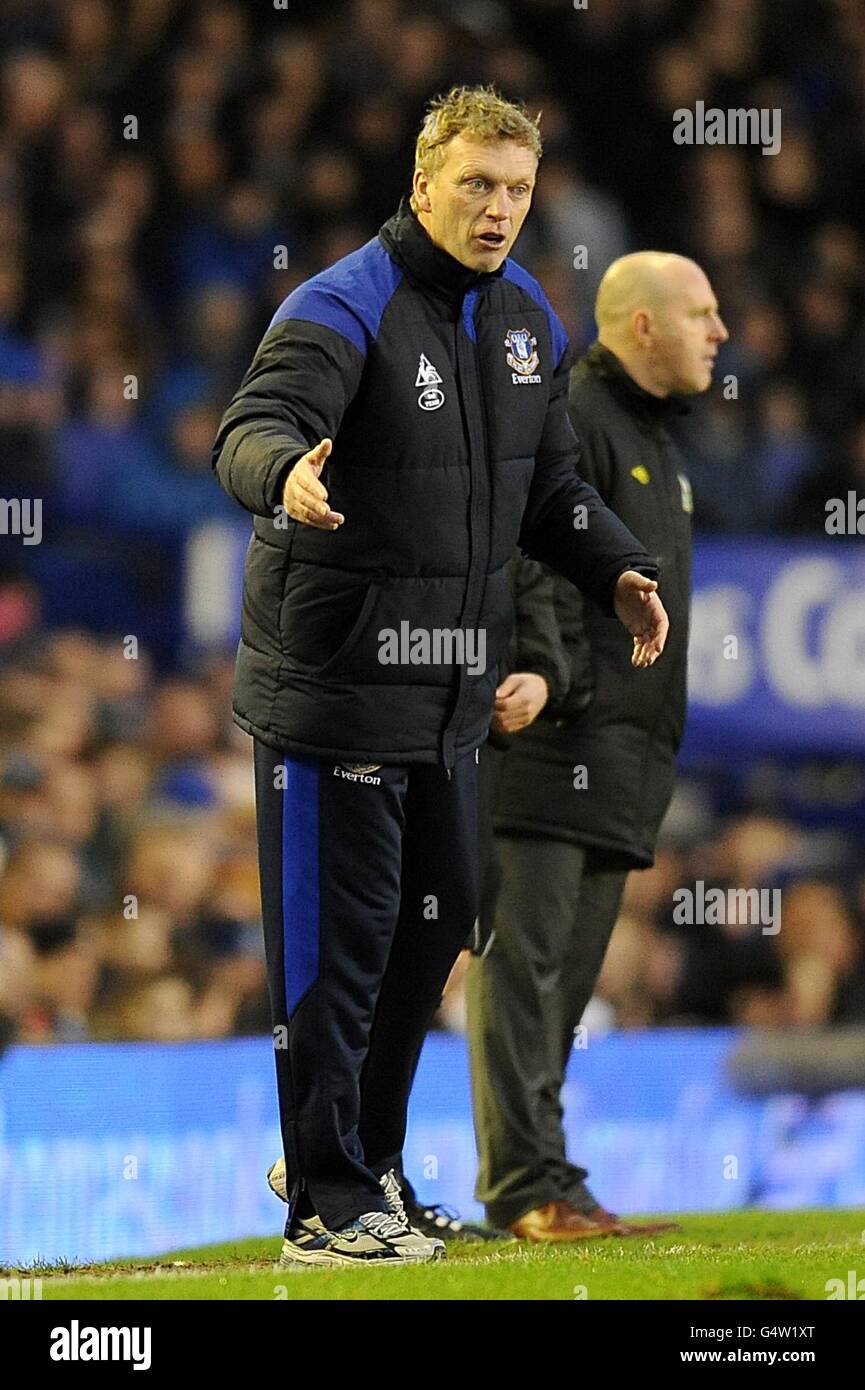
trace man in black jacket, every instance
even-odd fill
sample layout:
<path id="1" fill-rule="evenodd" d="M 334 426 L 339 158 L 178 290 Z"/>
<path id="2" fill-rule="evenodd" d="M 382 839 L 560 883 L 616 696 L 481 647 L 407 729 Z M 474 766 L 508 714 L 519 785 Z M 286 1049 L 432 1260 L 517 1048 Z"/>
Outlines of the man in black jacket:
<path id="1" fill-rule="evenodd" d="M 296 289 L 280 307 L 220 427 L 213 460 L 222 485 L 256 517 L 247 559 L 234 702 L 235 721 L 253 735 L 263 913 L 290 1212 L 283 1254 L 285 1262 L 348 1263 L 439 1258 L 442 1242 L 421 1237 L 406 1221 L 396 1180 L 414 1063 L 449 971 L 472 926 L 477 902 L 477 752 L 488 731 L 500 647 L 510 627 L 507 563 L 516 544 L 559 572 L 627 626 L 636 667 L 650 667 L 662 650 L 668 628 L 650 556 L 575 471 L 579 451 L 567 416 L 568 338 L 536 281 L 507 256 L 530 206 L 540 151 L 537 123 L 489 89 L 457 89 L 432 105 L 418 140 L 412 197 L 369 243 Z"/>
<path id="2" fill-rule="evenodd" d="M 549 684 L 549 701 L 537 721 L 513 738 L 497 769 L 496 804 L 498 896 L 486 925 L 487 949 L 470 967 L 467 985 L 475 1118 L 480 1158 L 478 1193 L 490 1221 L 530 1240 L 580 1240 L 606 1234 L 640 1234 L 656 1228 L 630 1226 L 603 1209 L 584 1183 L 588 1173 L 566 1159 L 560 1095 L 574 1034 L 593 990 L 614 924 L 629 869 L 651 866 L 657 832 L 669 802 L 684 724 L 691 553 L 691 491 L 668 425 L 687 395 L 708 389 L 718 348 L 727 336 L 712 289 L 699 266 L 679 256 L 640 252 L 613 263 L 599 287 L 596 310 L 600 338 L 571 373 L 570 415 L 582 445 L 581 472 L 658 558 L 671 629 L 663 663 L 636 679 L 626 640 L 594 601 L 552 575 L 547 580 L 556 629 L 539 668 Z M 512 659 L 519 670 L 528 670 L 549 629 L 537 627 L 538 590 L 516 631 L 535 635 Z"/>

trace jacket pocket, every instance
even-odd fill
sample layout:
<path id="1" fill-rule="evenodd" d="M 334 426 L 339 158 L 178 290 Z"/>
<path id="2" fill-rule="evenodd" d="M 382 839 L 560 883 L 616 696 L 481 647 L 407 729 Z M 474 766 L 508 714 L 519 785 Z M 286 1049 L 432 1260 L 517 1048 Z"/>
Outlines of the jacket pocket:
<path id="1" fill-rule="evenodd" d="M 305 670 L 310 676 L 333 683 L 389 686 L 400 685 L 452 686 L 458 677 L 458 666 L 478 664 L 474 643 L 477 634 L 468 634 L 459 626 L 466 580 L 456 577 L 393 576 L 369 582 L 363 600 L 359 602 L 356 585 L 349 593 L 354 595 L 351 622 L 343 622 L 341 641 L 332 642 L 324 660 Z M 309 624 L 310 614 L 318 610 L 320 621 L 326 621 L 335 609 L 333 596 L 320 607 L 313 598 L 304 603 L 305 622 Z M 346 609 L 339 599 L 340 622 Z"/>
<path id="2" fill-rule="evenodd" d="M 282 653 L 289 666 L 305 674 L 314 675 L 335 662 L 355 639 L 376 602 L 378 589 L 373 576 L 334 568 L 292 561 L 285 573 L 278 622 Z"/>
<path id="3" fill-rule="evenodd" d="M 324 664 L 315 670 L 316 677 L 338 677 L 341 673 L 350 672 L 356 663 L 355 659 L 360 653 L 361 645 L 366 646 L 364 638 L 371 625 L 371 619 L 379 604 L 381 591 L 379 585 L 373 582 L 368 587 L 356 619 L 346 637 Z"/>

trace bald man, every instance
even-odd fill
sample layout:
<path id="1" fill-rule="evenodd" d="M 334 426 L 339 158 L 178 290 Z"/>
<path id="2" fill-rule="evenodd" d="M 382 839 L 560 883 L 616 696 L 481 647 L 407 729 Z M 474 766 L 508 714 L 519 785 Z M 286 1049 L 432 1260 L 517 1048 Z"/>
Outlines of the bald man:
<path id="1" fill-rule="evenodd" d="M 509 699 L 514 676 L 498 688 L 492 741 L 507 748 L 487 755 L 495 765 L 494 817 L 498 888 L 480 935 L 488 947 L 471 964 L 468 979 L 468 1015 L 475 1120 L 480 1161 L 477 1193 L 492 1224 L 531 1241 L 592 1239 L 604 1235 L 643 1235 L 669 1227 L 625 1222 L 604 1208 L 586 1183 L 588 1172 L 567 1158 L 560 1095 L 577 1028 L 595 987 L 630 870 L 652 866 L 658 829 L 671 797 L 685 714 L 692 505 L 689 483 L 668 426 L 688 397 L 709 388 L 719 347 L 728 336 L 707 277 L 696 263 L 671 253 L 643 252 L 617 259 L 602 278 L 595 303 L 599 337 L 571 373 L 569 410 L 581 447 L 580 471 L 661 564 L 660 593 L 671 621 L 664 663 L 635 677 L 627 635 L 595 605 L 547 572 L 545 606 L 535 584 L 532 609 L 517 604 L 517 669 L 522 689 L 533 672 L 538 693 L 529 712 Z M 542 629 L 537 615 L 551 609 L 556 620 Z"/>

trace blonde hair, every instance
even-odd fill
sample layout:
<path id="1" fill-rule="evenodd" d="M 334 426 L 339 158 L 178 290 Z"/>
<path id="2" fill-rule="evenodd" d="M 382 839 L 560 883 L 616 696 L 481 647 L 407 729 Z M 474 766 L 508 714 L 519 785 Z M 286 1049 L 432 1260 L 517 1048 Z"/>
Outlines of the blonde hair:
<path id="1" fill-rule="evenodd" d="M 541 112 L 535 118 L 529 115 L 523 103 L 505 100 L 493 86 L 455 86 L 444 96 L 439 95 L 430 102 L 416 143 L 414 171 L 421 170 L 430 178 L 434 178 L 444 162 L 446 145 L 454 137 L 461 134 L 480 141 L 509 139 L 532 150 L 540 161 L 542 153 L 542 143 L 539 126 Z M 409 204 L 417 211 L 413 193 Z"/>

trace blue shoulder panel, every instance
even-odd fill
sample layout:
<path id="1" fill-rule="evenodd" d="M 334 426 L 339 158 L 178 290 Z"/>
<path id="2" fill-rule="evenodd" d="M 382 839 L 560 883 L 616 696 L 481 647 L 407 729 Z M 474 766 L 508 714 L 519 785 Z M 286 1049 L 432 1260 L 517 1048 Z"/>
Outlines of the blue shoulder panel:
<path id="1" fill-rule="evenodd" d="M 558 316 L 553 309 L 539 282 L 517 263 L 508 258 L 505 263 L 503 274 L 504 279 L 521 287 L 545 310 L 550 329 L 555 366 L 558 366 L 569 344 L 569 338 Z"/>
<path id="2" fill-rule="evenodd" d="M 476 343 L 477 339 L 474 317 L 479 294 L 478 289 L 471 289 L 465 295 L 463 303 L 462 318 L 464 328 L 471 341 Z"/>
<path id="3" fill-rule="evenodd" d="M 289 319 L 298 319 L 323 325 L 341 334 L 365 356 L 371 342 L 376 338 L 385 309 L 402 278 L 402 272 L 376 237 L 296 288 L 282 303 L 271 321 L 269 328 Z"/>

